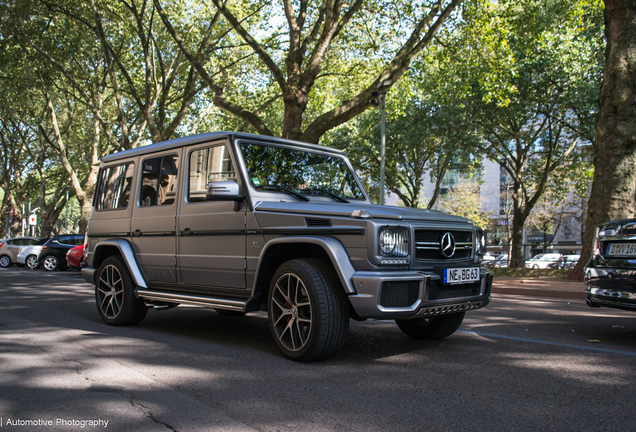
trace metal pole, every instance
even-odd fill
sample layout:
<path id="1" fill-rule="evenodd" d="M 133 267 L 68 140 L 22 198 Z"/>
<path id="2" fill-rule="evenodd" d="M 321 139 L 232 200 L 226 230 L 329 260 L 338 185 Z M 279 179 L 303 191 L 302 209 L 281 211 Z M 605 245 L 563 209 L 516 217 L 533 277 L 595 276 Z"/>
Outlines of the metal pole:
<path id="1" fill-rule="evenodd" d="M 385 93 L 380 93 L 381 101 L 381 158 L 380 181 L 380 205 L 384 205 L 385 195 Z"/>
<path id="2" fill-rule="evenodd" d="M 67 184 L 66 191 L 66 205 L 65 203 L 66 211 L 66 232 L 68 235 L 69 231 L 69 227 L 68 210 L 68 200 L 69 194 L 68 190 L 68 186 Z"/>

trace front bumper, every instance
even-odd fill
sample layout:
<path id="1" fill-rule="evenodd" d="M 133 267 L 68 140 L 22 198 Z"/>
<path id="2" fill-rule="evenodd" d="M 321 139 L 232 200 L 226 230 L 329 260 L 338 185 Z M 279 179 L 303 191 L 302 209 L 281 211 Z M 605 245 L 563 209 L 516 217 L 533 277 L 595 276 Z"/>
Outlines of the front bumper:
<path id="1" fill-rule="evenodd" d="M 353 283 L 357 293 L 348 297 L 359 319 L 375 318 L 380 319 L 407 319 L 425 317 L 481 308 L 489 304 L 493 278 L 493 273 L 481 267 L 479 281 L 472 284 L 442 285 L 439 274 L 432 271 L 374 272 L 361 271 L 354 274 Z"/>
<path id="2" fill-rule="evenodd" d="M 636 311 L 636 270 L 630 269 L 586 267 L 585 272 L 585 277 L 587 304 L 592 307 L 598 307 L 602 306 Z"/>

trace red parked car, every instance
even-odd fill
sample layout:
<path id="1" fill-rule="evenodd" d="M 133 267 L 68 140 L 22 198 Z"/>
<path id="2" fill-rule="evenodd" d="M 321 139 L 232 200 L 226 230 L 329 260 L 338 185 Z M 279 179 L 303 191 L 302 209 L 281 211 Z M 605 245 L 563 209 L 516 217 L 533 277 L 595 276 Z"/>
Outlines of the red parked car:
<path id="1" fill-rule="evenodd" d="M 80 269 L 80 264 L 83 259 L 84 250 L 84 246 L 83 244 L 72 248 L 67 252 L 66 257 L 68 266 L 72 268 Z"/>

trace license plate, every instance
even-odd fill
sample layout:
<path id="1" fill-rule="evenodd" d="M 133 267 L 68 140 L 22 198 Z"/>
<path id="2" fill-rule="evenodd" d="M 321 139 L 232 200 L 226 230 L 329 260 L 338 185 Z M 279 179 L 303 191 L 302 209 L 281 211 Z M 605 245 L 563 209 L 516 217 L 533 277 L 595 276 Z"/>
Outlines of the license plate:
<path id="1" fill-rule="evenodd" d="M 634 257 L 636 256 L 636 243 L 614 243 L 609 245 L 607 251 L 606 255 Z"/>
<path id="2" fill-rule="evenodd" d="M 474 267 L 472 268 L 455 268 L 443 269 L 443 284 L 458 284 L 469 283 L 479 281 L 479 267 Z"/>

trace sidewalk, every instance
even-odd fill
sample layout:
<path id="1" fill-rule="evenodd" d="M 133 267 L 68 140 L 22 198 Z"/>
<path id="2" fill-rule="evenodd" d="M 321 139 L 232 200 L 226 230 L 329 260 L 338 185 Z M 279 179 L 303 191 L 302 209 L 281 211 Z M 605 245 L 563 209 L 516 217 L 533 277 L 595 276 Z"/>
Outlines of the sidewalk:
<path id="1" fill-rule="evenodd" d="M 505 294 L 555 298 L 564 298 L 585 300 L 586 296 L 585 291 L 585 284 L 582 282 L 572 282 L 561 278 L 551 277 L 525 278 L 501 277 L 494 277 L 492 292 L 494 294 Z"/>

